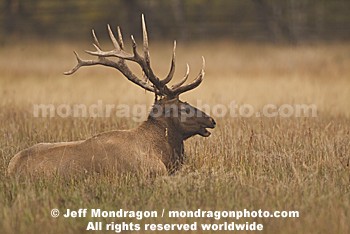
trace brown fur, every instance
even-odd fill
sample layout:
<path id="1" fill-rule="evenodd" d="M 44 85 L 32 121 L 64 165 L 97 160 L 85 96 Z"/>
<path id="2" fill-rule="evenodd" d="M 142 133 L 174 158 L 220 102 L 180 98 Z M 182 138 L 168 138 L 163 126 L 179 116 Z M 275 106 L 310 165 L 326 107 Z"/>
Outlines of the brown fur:
<path id="1" fill-rule="evenodd" d="M 184 159 L 184 148 L 183 141 L 189 137 L 198 134 L 203 134 L 204 128 L 212 128 L 216 125 L 213 119 L 188 104 L 175 99 L 170 101 L 166 100 L 161 100 L 155 103 L 163 108 L 161 115 L 156 117 L 152 116 L 152 110 L 148 119 L 137 128 L 123 131 L 119 130 L 102 133 L 83 141 L 52 143 L 41 143 L 33 146 L 18 153 L 12 158 L 8 167 L 8 172 L 10 175 L 19 174 L 43 174 L 48 175 L 57 173 L 63 175 L 110 172 L 115 173 L 126 173 L 139 174 L 149 176 L 171 174 L 180 169 Z M 171 116 L 166 116 L 166 106 L 170 103 L 174 104 L 179 109 L 172 110 Z M 192 108 L 193 112 L 196 116 L 185 116 L 181 108 Z M 178 111 L 177 115 L 174 113 Z"/>
<path id="2" fill-rule="evenodd" d="M 120 29 L 118 27 L 118 39 L 114 37 L 112 30 L 108 25 L 109 34 L 115 48 L 111 51 L 102 51 L 100 44 L 94 32 L 92 30 L 96 51 L 85 51 L 89 54 L 97 56 L 97 60 L 82 60 L 75 51 L 78 64 L 74 68 L 64 74 L 71 75 L 81 67 L 86 66 L 101 65 L 116 68 L 129 80 L 146 90 L 155 93 L 156 100 L 147 121 L 136 129 L 124 131 L 113 131 L 100 134 L 84 141 L 38 144 L 15 155 L 10 162 L 8 169 L 8 174 L 38 174 L 50 174 L 57 173 L 61 175 L 67 175 L 98 172 L 127 173 L 146 175 L 162 175 L 178 171 L 184 160 L 184 150 L 183 141 L 197 134 L 206 137 L 211 134 L 205 128 L 215 128 L 215 121 L 204 113 L 190 105 L 179 100 L 179 95 L 199 86 L 203 79 L 205 62 L 204 57 L 201 71 L 195 80 L 188 84 L 184 85 L 189 75 L 189 65 L 183 79 L 170 87 L 166 86 L 173 77 L 175 69 L 175 54 L 176 42 L 174 44 L 171 68 L 166 78 L 161 80 L 155 75 L 151 68 L 148 47 L 148 38 L 144 16 L 142 14 L 143 46 L 144 58 L 137 53 L 136 43 L 132 36 L 133 50 L 132 54 L 125 51 Z M 127 66 L 126 61 L 130 61 L 139 64 L 147 80 L 140 79 L 133 74 Z M 108 58 L 118 58 L 117 62 Z M 163 99 L 157 100 L 160 95 Z"/>

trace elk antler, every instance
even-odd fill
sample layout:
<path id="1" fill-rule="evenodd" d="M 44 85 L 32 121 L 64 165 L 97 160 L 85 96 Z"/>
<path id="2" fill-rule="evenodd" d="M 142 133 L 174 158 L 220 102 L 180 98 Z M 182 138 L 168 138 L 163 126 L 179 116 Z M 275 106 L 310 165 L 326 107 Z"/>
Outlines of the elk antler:
<path id="1" fill-rule="evenodd" d="M 172 79 L 175 71 L 175 60 L 176 40 L 174 43 L 173 51 L 170 69 L 168 75 L 163 79 L 159 79 L 154 73 L 151 67 L 150 56 L 148 42 L 148 36 L 144 16 L 142 13 L 143 48 L 143 58 L 137 51 L 137 45 L 133 36 L 131 36 L 132 46 L 132 54 L 125 51 L 121 31 L 118 26 L 118 38 L 115 37 L 109 25 L 108 26 L 108 30 L 109 36 L 114 46 L 114 49 L 109 51 L 103 51 L 93 29 L 92 33 L 94 41 L 93 45 L 97 51 L 84 51 L 91 55 L 97 56 L 97 60 L 83 60 L 79 58 L 78 54 L 74 52 L 79 63 L 71 70 L 63 74 L 68 75 L 72 74 L 83 66 L 102 65 L 116 68 L 118 70 L 128 79 L 148 91 L 153 92 L 157 95 L 166 96 L 170 98 L 178 97 L 180 94 L 195 88 L 200 85 L 204 76 L 204 70 L 205 62 L 204 57 L 202 57 L 203 61 L 202 68 L 198 76 L 190 84 L 184 85 L 189 75 L 189 67 L 188 63 L 186 73 L 183 79 L 169 88 L 167 85 Z M 146 81 L 140 79 L 133 74 L 126 64 L 125 60 L 131 61 L 139 64 L 148 80 L 151 84 Z M 114 57 L 118 58 L 117 62 L 107 59 L 110 57 Z"/>

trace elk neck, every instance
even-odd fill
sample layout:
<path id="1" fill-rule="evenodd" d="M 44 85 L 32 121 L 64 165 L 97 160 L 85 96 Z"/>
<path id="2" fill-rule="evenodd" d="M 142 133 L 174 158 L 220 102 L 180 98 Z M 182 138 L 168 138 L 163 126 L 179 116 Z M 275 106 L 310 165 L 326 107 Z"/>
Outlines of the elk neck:
<path id="1" fill-rule="evenodd" d="M 158 117 L 156 118 L 149 116 L 148 119 L 139 126 L 139 129 L 148 134 L 156 150 L 162 155 L 161 159 L 168 169 L 171 174 L 179 169 L 184 160 L 184 140 L 182 135 L 176 127 L 170 118 L 164 117 Z"/>

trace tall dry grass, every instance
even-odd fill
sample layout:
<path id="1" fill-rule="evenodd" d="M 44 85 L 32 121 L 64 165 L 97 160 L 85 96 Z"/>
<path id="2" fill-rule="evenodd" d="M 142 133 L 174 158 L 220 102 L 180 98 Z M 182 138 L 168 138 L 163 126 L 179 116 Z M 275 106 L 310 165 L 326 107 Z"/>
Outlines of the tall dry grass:
<path id="1" fill-rule="evenodd" d="M 319 117 L 311 118 L 224 117 L 215 119 L 219 123 L 209 139 L 195 137 L 185 142 L 188 158 L 183 169 L 176 176 L 159 178 L 153 181 L 141 180 L 132 177 L 90 177 L 68 180 L 58 178 L 42 179 L 34 181 L 8 178 L 5 174 L 6 168 L 12 156 L 17 152 L 36 143 L 84 139 L 102 131 L 131 128 L 138 124 L 127 118 L 33 118 L 33 104 L 64 103 L 71 104 L 76 103 L 91 104 L 103 99 L 103 103 L 120 104 L 152 104 L 153 97 L 133 85 L 117 72 L 108 68 L 84 68 L 72 77 L 64 77 L 61 73 L 76 64 L 71 50 L 81 51 L 90 47 L 84 44 L 27 42 L 0 47 L 0 118 L 1 122 L 0 161 L 0 233 L 82 233 L 89 219 L 54 219 L 49 216 L 51 208 L 68 209 L 88 208 L 142 210 L 180 209 L 233 210 L 249 209 L 282 210 L 300 210 L 300 219 L 243 219 L 238 222 L 255 221 L 264 223 L 264 233 L 349 233 L 350 186 L 350 104 L 350 45 L 305 45 L 296 47 L 248 44 L 236 44 L 228 41 L 178 44 L 176 77 L 180 78 L 185 71 L 185 63 L 189 61 L 193 77 L 199 71 L 202 54 L 207 61 L 205 82 L 197 89 L 185 95 L 181 98 L 195 104 L 200 99 L 203 103 L 228 105 L 232 100 L 239 104 L 251 104 L 258 110 L 267 104 L 316 104 Z M 151 45 L 152 64 L 156 73 L 164 76 L 169 68 L 171 43 L 156 43 Z M 193 219 L 176 219 L 164 218 L 151 221 L 158 223 L 170 223 L 193 222 Z M 140 223 L 152 222 L 143 219 Z M 207 220 L 196 220 L 203 223 Z M 110 219 L 103 221 L 117 221 Z"/>

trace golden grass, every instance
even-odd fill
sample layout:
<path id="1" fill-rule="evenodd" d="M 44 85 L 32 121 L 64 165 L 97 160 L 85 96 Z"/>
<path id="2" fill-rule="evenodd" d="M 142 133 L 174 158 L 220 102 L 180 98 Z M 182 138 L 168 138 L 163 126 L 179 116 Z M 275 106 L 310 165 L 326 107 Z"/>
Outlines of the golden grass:
<path id="1" fill-rule="evenodd" d="M 199 72 L 202 54 L 206 59 L 206 76 L 202 85 L 192 92 L 183 95 L 182 99 L 194 104 L 199 100 L 208 104 L 248 103 L 259 109 L 268 104 L 317 104 L 318 118 L 233 118 L 229 117 L 217 118 L 218 125 L 208 140 L 196 136 L 185 143 L 188 159 L 182 171 L 176 176 L 157 179 L 153 181 L 139 181 L 134 178 L 90 177 L 63 181 L 59 178 L 31 181 L 15 180 L 5 176 L 5 170 L 12 156 L 17 152 L 36 143 L 84 139 L 96 133 L 109 130 L 129 128 L 138 125 L 129 118 L 33 118 L 31 105 L 42 103 L 76 103 L 91 104 L 101 100 L 105 103 L 116 104 L 151 104 L 154 97 L 131 84 L 117 72 L 109 68 L 84 68 L 72 77 L 64 77 L 61 73 L 76 64 L 71 50 L 81 51 L 90 47 L 84 44 L 28 42 L 0 48 L 0 118 L 1 124 L 0 159 L 0 233 L 82 233 L 89 219 L 52 219 L 49 212 L 53 208 L 65 209 L 92 208 L 140 210 L 182 209 L 233 210 L 247 209 L 256 210 L 300 210 L 300 219 L 242 219 L 238 222 L 255 221 L 264 223 L 264 233 L 349 233 L 350 183 L 349 153 L 350 149 L 350 45 L 305 45 L 296 47 L 231 43 L 227 41 L 203 43 L 178 43 L 177 60 L 177 80 L 185 71 L 185 63 L 190 62 L 192 78 Z M 156 43 L 151 45 L 152 64 L 156 73 L 165 76 L 169 67 L 171 48 L 171 43 Z M 194 220 L 162 218 L 151 222 L 168 223 L 194 222 Z M 196 220 L 200 223 L 206 220 Z"/>

